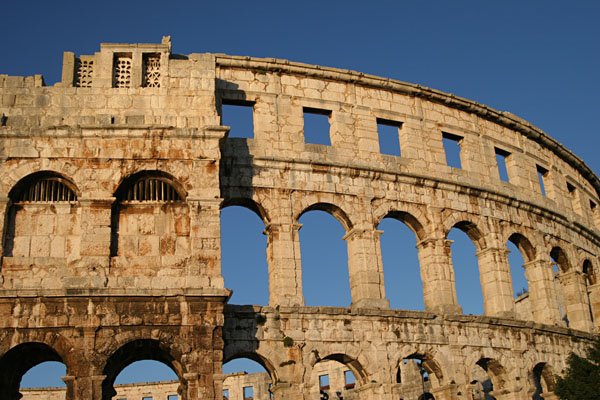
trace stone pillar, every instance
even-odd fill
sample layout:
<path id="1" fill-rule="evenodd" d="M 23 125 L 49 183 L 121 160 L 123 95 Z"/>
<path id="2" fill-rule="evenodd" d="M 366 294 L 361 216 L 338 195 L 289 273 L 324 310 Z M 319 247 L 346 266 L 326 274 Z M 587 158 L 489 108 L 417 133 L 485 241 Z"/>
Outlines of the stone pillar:
<path id="1" fill-rule="evenodd" d="M 575 270 L 560 274 L 559 279 L 562 286 L 566 309 L 570 327 L 579 330 L 590 332 L 593 328 L 590 313 L 589 300 L 586 291 L 587 291 L 583 273 Z"/>
<path id="2" fill-rule="evenodd" d="M 77 400 L 76 389 L 76 385 L 77 381 L 75 376 L 67 375 L 62 377 L 61 378 L 66 385 L 65 394 L 65 400 Z"/>
<path id="3" fill-rule="evenodd" d="M 461 307 L 458 305 L 455 286 L 454 273 L 452 266 L 450 246 L 452 242 L 443 238 L 428 238 L 417 243 L 419 261 L 420 265 L 425 307 L 427 311 L 444 314 L 462 314 Z"/>
<path id="4" fill-rule="evenodd" d="M 550 260 L 539 259 L 524 264 L 526 278 L 529 286 L 529 299 L 532 315 L 535 322 L 552 325 L 561 325 L 559 307 L 557 298 L 557 294 L 554 287 L 554 278 Z"/>
<path id="5" fill-rule="evenodd" d="M 380 232 L 373 229 L 367 229 L 353 228 L 343 238 L 347 242 L 348 254 L 348 263 L 352 301 L 352 307 L 363 308 L 374 308 L 385 309 L 389 308 L 389 303 L 385 296 L 385 291 L 383 277 L 383 271 L 380 253 Z"/>
<path id="6" fill-rule="evenodd" d="M 190 373 L 184 373 L 183 378 L 184 383 L 182 393 L 180 393 L 182 400 L 195 400 L 199 399 L 204 398 L 204 396 L 200 396 L 200 392 L 199 377 L 198 373 L 194 373 L 188 372 Z"/>
<path id="7" fill-rule="evenodd" d="M 106 375 L 96 375 L 91 377 L 87 379 L 91 390 L 91 397 L 88 398 L 91 400 L 107 400 L 103 398 L 103 389 L 102 385 L 105 379 L 106 379 Z M 90 392 L 81 390 L 81 386 L 80 384 L 79 398 L 76 400 L 83 400 L 87 397 L 82 397 Z"/>
<path id="8" fill-rule="evenodd" d="M 283 306 L 304 305 L 302 286 L 302 279 L 299 231 L 302 225 L 295 223 L 291 220 L 280 223 L 271 223 L 264 229 L 267 236 L 267 259 L 269 275 L 269 306 Z"/>
<path id="9" fill-rule="evenodd" d="M 190 210 L 190 235 L 189 239 L 191 243 L 190 252 L 189 256 L 191 261 L 186 264 L 185 277 L 185 287 L 192 288 L 205 287 L 224 288 L 224 283 L 221 271 L 220 214 L 220 206 L 222 199 L 195 199 L 189 198 L 187 200 Z"/>
<path id="10" fill-rule="evenodd" d="M 511 276 L 507 249 L 496 247 L 489 247 L 477 253 L 480 277 L 484 303 L 484 311 L 485 315 L 511 318 L 515 317 L 514 301 Z"/>
<path id="11" fill-rule="evenodd" d="M 303 392 L 303 384 L 293 384 L 285 382 L 279 382 L 274 384 L 271 388 L 271 393 L 272 391 L 275 400 L 304 400 Z"/>
<path id="12" fill-rule="evenodd" d="M 587 287 L 589 295 L 589 301 L 592 314 L 593 325 L 596 332 L 600 331 L 600 283 L 595 284 Z"/>

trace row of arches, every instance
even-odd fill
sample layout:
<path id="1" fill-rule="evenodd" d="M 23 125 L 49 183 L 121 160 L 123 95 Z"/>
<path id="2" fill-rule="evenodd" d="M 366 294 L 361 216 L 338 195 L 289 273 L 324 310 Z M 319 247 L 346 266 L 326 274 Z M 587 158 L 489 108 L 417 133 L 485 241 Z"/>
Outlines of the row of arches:
<path id="1" fill-rule="evenodd" d="M 587 287 L 596 283 L 594 262 L 589 254 L 583 260 L 575 251 L 558 240 L 541 238 L 538 232 L 505 229 L 479 217 L 457 212 L 441 214 L 437 223 L 417 206 L 408 211 L 395 209 L 390 204 L 374 207 L 369 222 L 357 222 L 357 210 L 352 217 L 337 204 L 325 201 L 310 201 L 310 196 L 303 196 L 292 209 L 292 214 L 285 223 L 273 220 L 272 211 L 253 199 L 230 197 L 222 201 L 221 210 L 230 206 L 243 206 L 258 215 L 267 233 L 267 261 L 269 272 L 268 280 L 279 279 L 270 283 L 269 295 L 279 303 L 284 296 L 275 297 L 279 285 L 291 280 L 276 270 L 284 263 L 294 263 L 293 287 L 302 288 L 302 280 L 311 274 L 308 270 L 300 267 L 300 245 L 296 236 L 303 221 L 315 212 L 325 212 L 339 222 L 347 245 L 347 260 L 331 277 L 323 276 L 329 269 L 321 267 L 316 280 L 327 284 L 320 292 L 329 292 L 333 283 L 350 283 L 352 305 L 359 300 L 377 300 L 380 307 L 386 300 L 385 291 L 387 285 L 388 298 L 397 291 L 398 282 L 406 282 L 407 270 L 396 280 L 384 278 L 380 244 L 381 226 L 389 221 L 398 221 L 413 234 L 411 242 L 416 243 L 419 268 L 413 268 L 412 288 L 422 286 L 424 309 L 431 309 L 433 291 L 443 293 L 452 312 L 459 312 L 459 303 L 468 313 L 515 316 L 514 293 L 535 292 L 536 303 L 525 307 L 526 300 L 520 300 L 516 314 L 548 314 L 558 310 L 559 318 L 543 317 L 545 323 L 577 321 L 574 328 L 590 330 L 593 316 Z M 114 192 L 116 200 L 111 206 L 110 256 L 158 256 L 190 250 L 190 217 L 184 188 L 176 179 L 165 172 L 155 170 L 138 172 L 124 179 Z M 3 256 L 47 257 L 67 255 L 70 240 L 80 234 L 81 218 L 76 209 L 79 190 L 71 180 L 55 172 L 45 170 L 22 178 L 9 193 L 10 202 L 5 230 Z M 458 302 L 456 288 L 462 280 L 454 280 L 462 271 L 457 265 L 464 262 L 472 264 L 464 269 L 464 276 L 480 278 L 466 282 L 468 287 L 481 286 L 483 309 L 466 310 L 470 300 Z M 466 253 L 457 255 L 451 243 L 465 234 L 475 248 Z M 424 288 L 431 278 L 431 262 L 440 264 L 443 271 L 431 288 Z M 520 255 L 522 265 L 509 270 L 507 247 L 513 246 L 513 255 Z M 340 258 L 326 260 L 322 251 L 318 256 L 320 265 L 340 264 Z M 285 244 L 281 240 L 281 229 L 292 231 Z M 326 236 L 319 231 L 306 237 L 321 240 Z M 539 287 L 528 288 L 532 275 Z M 301 304 L 302 293 L 290 303 Z M 507 282 L 521 289 L 506 290 Z M 470 261 L 468 253 L 476 255 L 476 262 Z M 72 208 L 57 212 L 61 205 Z M 227 252 L 223 252 L 223 260 L 227 261 Z M 332 200 L 331 195 L 323 200 Z"/>
<path id="2" fill-rule="evenodd" d="M 401 357 L 393 369 L 395 376 L 388 386 L 395 398 L 406 400 L 435 399 L 436 393 L 440 398 L 444 398 L 443 388 L 456 384 L 455 379 L 430 353 L 414 352 Z M 161 375 L 179 380 L 178 392 L 185 400 L 186 384 L 182 367 L 171 350 L 159 341 L 152 339 L 138 339 L 126 343 L 109 356 L 102 371 L 102 400 L 111 400 L 117 393 L 114 387 L 117 376 L 138 362 L 153 361 L 162 365 Z M 5 399 L 14 400 L 21 398 L 21 379 L 32 368 L 47 363 L 62 365 L 67 384 L 66 399 L 73 398 L 72 388 L 68 383 L 77 378 L 75 369 L 52 346 L 39 342 L 28 342 L 13 347 L 0 358 L 0 388 Z M 302 382 L 303 387 L 316 396 L 325 392 L 350 393 L 372 382 L 373 371 L 367 371 L 359 360 L 342 353 L 332 353 L 321 357 L 313 350 L 312 372 L 305 376 L 310 382 Z M 466 377 L 457 381 L 463 381 L 464 389 L 470 392 L 470 398 L 480 400 L 494 400 L 498 394 L 504 394 L 518 388 L 511 382 L 514 378 L 496 358 L 481 357 L 464 371 Z M 230 373 L 241 368 L 252 373 L 263 371 L 267 373 L 270 381 L 267 390 L 273 395 L 283 378 L 273 363 L 257 352 L 233 354 L 224 360 L 224 373 Z M 556 379 L 552 368 L 547 362 L 537 362 L 526 368 L 528 375 L 523 380 L 527 393 L 526 398 L 540 400 L 553 392 Z M 341 373 L 345 382 L 343 386 L 329 386 L 330 376 Z M 149 374 L 149 365 L 158 366 L 146 363 L 144 373 Z M 253 362 L 259 367 L 253 369 Z M 233 367 L 227 368 L 227 363 Z"/>

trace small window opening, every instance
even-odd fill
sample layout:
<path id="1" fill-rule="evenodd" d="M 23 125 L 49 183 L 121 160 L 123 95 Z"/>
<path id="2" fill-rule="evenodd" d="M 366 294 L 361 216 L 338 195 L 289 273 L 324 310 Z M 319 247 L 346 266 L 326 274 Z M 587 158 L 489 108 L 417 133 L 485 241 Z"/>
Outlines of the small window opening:
<path id="1" fill-rule="evenodd" d="M 130 88 L 132 79 L 131 80 L 132 68 L 132 57 L 131 53 L 115 53 L 113 63 L 113 87 L 118 88 Z"/>
<path id="2" fill-rule="evenodd" d="M 576 192 L 576 189 L 574 185 L 568 182 L 567 183 L 567 190 L 570 195 L 574 197 Z"/>
<path id="3" fill-rule="evenodd" d="M 498 172 L 501 180 L 505 182 L 509 182 L 509 178 L 507 166 L 507 159 L 510 153 L 504 150 L 495 147 L 496 163 L 497 161 Z"/>
<path id="4" fill-rule="evenodd" d="M 547 195 L 547 189 L 546 187 L 548 174 L 548 170 L 538 165 L 536 166 L 537 170 L 538 179 L 540 190 L 542 195 L 546 197 Z"/>
<path id="5" fill-rule="evenodd" d="M 377 126 L 379 142 L 380 152 L 382 154 L 401 156 L 400 130 L 402 123 L 396 121 L 381 119 L 377 119 Z"/>
<path id="6" fill-rule="evenodd" d="M 269 399 L 274 399 L 273 387 L 272 383 L 269 383 L 268 386 L 268 395 Z"/>
<path id="7" fill-rule="evenodd" d="M 344 373 L 345 390 L 353 389 L 355 386 L 355 377 L 353 373 L 349 370 L 345 370 Z"/>
<path id="8" fill-rule="evenodd" d="M 229 400 L 229 389 L 223 389 L 223 400 Z"/>
<path id="9" fill-rule="evenodd" d="M 463 138 L 460 136 L 444 132 L 443 133 L 443 143 L 446 159 L 447 165 L 453 168 L 462 169 L 460 153 L 461 153 L 461 147 L 460 145 Z"/>
<path id="10" fill-rule="evenodd" d="M 596 213 L 597 209 L 597 204 L 593 201 L 591 200 L 589 201 L 590 205 L 590 210 L 593 212 L 591 213 Z"/>
<path id="11" fill-rule="evenodd" d="M 329 375 L 320 375 L 319 378 L 319 389 L 322 391 L 326 391 L 330 389 Z"/>
<path id="12" fill-rule="evenodd" d="M 304 113 L 304 135 L 305 143 L 314 144 L 318 144 L 330 146 L 331 145 L 330 132 L 330 125 L 331 111 L 304 107 L 303 111 Z"/>
<path id="13" fill-rule="evenodd" d="M 168 394 L 167 400 L 178 400 L 179 398 L 177 394 L 170 394 L 169 396 Z"/>
<path id="14" fill-rule="evenodd" d="M 245 386 L 247 387 L 243 387 L 243 399 L 246 400 L 252 400 L 254 397 L 254 390 L 252 386 Z"/>
<path id="15" fill-rule="evenodd" d="M 160 53 L 144 53 L 143 56 L 143 87 L 160 87 L 160 80 L 161 76 L 160 71 Z"/>
<path id="16" fill-rule="evenodd" d="M 254 102 L 236 101 L 227 100 L 223 99 L 222 106 L 222 125 L 229 126 L 231 129 L 228 136 L 230 138 L 254 138 L 253 112 Z"/>
<path id="17" fill-rule="evenodd" d="M 151 396 L 144 396 L 143 395 L 142 400 L 153 400 L 153 397 Z"/>
<path id="18" fill-rule="evenodd" d="M 0 117 L 0 126 L 5 127 L 7 126 L 7 122 L 8 118 L 5 114 L 2 114 Z"/>

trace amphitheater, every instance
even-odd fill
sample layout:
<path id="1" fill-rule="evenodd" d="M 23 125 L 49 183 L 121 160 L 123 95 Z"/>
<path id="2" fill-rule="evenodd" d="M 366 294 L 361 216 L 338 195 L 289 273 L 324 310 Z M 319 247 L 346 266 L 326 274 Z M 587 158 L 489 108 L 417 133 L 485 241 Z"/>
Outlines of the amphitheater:
<path id="1" fill-rule="evenodd" d="M 355 72 L 276 59 L 207 54 L 172 55 L 170 37 L 157 44 L 103 44 L 93 56 L 64 53 L 61 83 L 46 87 L 40 75 L 25 77 L 0 75 L 0 206 L 3 237 L 0 279 L 0 398 L 19 400 L 21 377 L 31 368 L 47 360 L 65 363 L 66 400 L 117 400 L 114 378 L 127 366 L 138 360 L 155 360 L 170 366 L 178 377 L 168 398 L 242 400 L 227 391 L 223 362 L 244 357 L 265 367 L 263 398 L 293 400 L 327 398 L 383 400 L 556 399 L 552 389 L 571 351 L 581 352 L 600 327 L 600 285 L 597 281 L 600 246 L 600 180 L 581 159 L 536 127 L 514 115 L 429 88 Z M 311 209 L 328 212 L 344 226 L 352 304 L 349 308 L 304 306 L 298 219 Z M 228 303 L 231 293 L 221 274 L 220 211 L 234 205 L 249 208 L 264 221 L 269 285 L 269 306 L 237 306 Z M 416 235 L 425 311 L 392 310 L 386 297 L 378 223 L 391 216 L 407 225 Z M 464 315 L 458 302 L 448 232 L 455 227 L 465 232 L 475 245 L 484 304 L 484 315 Z M 223 104 L 252 109 L 254 131 L 249 138 L 229 137 L 229 127 L 221 125 Z M 529 291 L 515 299 L 507 253 L 509 241 L 521 251 Z M 352 373 L 356 380 L 341 394 L 318 381 L 333 363 Z M 378 126 L 395 128 L 400 155 L 381 154 Z M 330 131 L 315 142 L 304 128 L 306 117 L 325 118 Z M 460 165 L 449 165 L 445 145 L 457 147 Z"/>

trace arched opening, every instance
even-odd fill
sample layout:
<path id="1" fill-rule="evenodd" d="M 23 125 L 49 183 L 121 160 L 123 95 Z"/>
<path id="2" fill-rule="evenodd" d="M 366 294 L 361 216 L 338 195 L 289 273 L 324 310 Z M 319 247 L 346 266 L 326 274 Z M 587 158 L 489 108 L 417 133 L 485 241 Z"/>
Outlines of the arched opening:
<path id="1" fill-rule="evenodd" d="M 169 386 L 171 392 L 170 396 L 174 396 L 185 391 L 179 378 L 183 373 L 167 349 L 162 348 L 158 341 L 150 339 L 140 339 L 129 342 L 116 351 L 108 360 L 102 374 L 106 376 L 102 384 L 102 400 L 111 400 L 115 398 L 127 397 L 128 387 L 119 385 L 126 383 L 138 383 L 147 382 L 149 377 L 157 379 Z M 148 391 L 153 389 L 151 384 Z"/>
<path id="2" fill-rule="evenodd" d="M 58 353 L 48 345 L 41 343 L 34 342 L 18 345 L 10 350 L 0 358 L 0 391 L 3 399 L 12 400 L 19 400 L 25 393 L 30 394 L 36 393 L 35 388 L 53 387 L 57 389 L 51 391 L 59 398 L 66 398 L 66 387 L 61 378 L 67 374 L 67 369 Z"/>
<path id="3" fill-rule="evenodd" d="M 494 400 L 493 391 L 501 389 L 504 385 L 504 368 L 496 361 L 489 358 L 482 358 L 475 365 L 471 373 L 471 384 L 472 398 L 475 400 Z"/>
<path id="4" fill-rule="evenodd" d="M 313 367 L 310 378 L 308 391 L 311 398 L 323 398 L 336 399 L 353 398 L 354 394 L 366 378 L 366 374 L 358 361 L 343 354 L 332 354 L 318 361 Z"/>
<path id="5" fill-rule="evenodd" d="M 534 389 L 534 393 L 532 397 L 533 400 L 542 400 L 545 398 L 544 395 L 548 395 L 554 391 L 555 383 L 555 378 L 550 367 L 544 362 L 536 364 L 532 371 L 532 376 Z"/>
<path id="6" fill-rule="evenodd" d="M 412 310 L 424 310 L 423 285 L 421 278 L 420 267 L 416 245 L 417 236 L 407 221 L 407 213 L 389 213 L 379 224 L 377 229 L 384 232 L 381 236 L 381 254 L 384 272 L 385 292 L 392 308 Z"/>
<path id="7" fill-rule="evenodd" d="M 534 250 L 529 241 L 521 235 L 515 233 L 509 237 L 507 244 L 508 258 L 511 273 L 514 299 L 527 296 L 529 292 L 529 288 L 527 278 L 526 278 L 524 265 L 535 258 Z"/>
<path id="8" fill-rule="evenodd" d="M 430 356 L 426 354 L 414 353 L 404 358 L 399 362 L 396 373 L 396 381 L 399 385 L 400 398 L 405 399 L 411 399 L 419 398 L 428 399 L 433 398 L 432 391 L 442 385 L 443 377 L 442 371 L 438 363 Z"/>
<path id="9" fill-rule="evenodd" d="M 270 399 L 274 398 L 273 391 L 273 385 L 276 381 L 271 364 L 256 354 L 245 354 L 234 357 L 223 364 L 223 375 L 224 373 L 222 400 L 235 400 Z"/>
<path id="10" fill-rule="evenodd" d="M 555 247 L 551 249 L 550 255 L 552 262 L 552 269 L 554 277 L 553 282 L 554 289 L 556 294 L 560 318 L 563 323 L 568 327 L 570 323 L 567 311 L 567 306 L 563 286 L 560 278 L 563 273 L 569 271 L 570 267 L 566 253 L 559 247 Z"/>
<path id="11" fill-rule="evenodd" d="M 186 194 L 182 187 L 169 175 L 160 171 L 142 171 L 126 178 L 119 186 L 115 193 L 116 200 L 112 208 L 111 225 L 111 241 L 110 252 L 112 257 L 119 257 L 114 263 L 128 265 L 130 268 L 117 268 L 118 273 L 124 273 L 128 270 L 135 270 L 137 275 L 156 277 L 159 267 L 170 265 L 189 254 L 191 246 L 189 209 L 185 201 Z"/>
<path id="12" fill-rule="evenodd" d="M 7 257 L 66 257 L 68 252 L 67 240 L 79 223 L 79 219 L 77 203 L 78 196 L 76 186 L 68 179 L 53 171 L 42 171 L 27 176 L 19 181 L 9 193 L 10 204 L 7 214 L 3 248 L 3 255 Z"/>
<path id="13" fill-rule="evenodd" d="M 269 277 L 266 256 L 267 239 L 263 232 L 265 228 L 262 218 L 255 207 L 251 208 L 245 204 L 241 206 L 225 206 L 221 211 L 221 266 L 226 288 L 233 289 L 233 294 L 229 302 L 233 304 L 242 304 L 265 305 L 269 304 Z"/>
<path id="14" fill-rule="evenodd" d="M 585 284 L 585 288 L 586 300 L 588 304 L 588 308 L 590 319 L 593 324 L 595 321 L 594 310 L 592 304 L 590 296 L 591 296 L 590 289 L 591 286 L 596 284 L 596 276 L 594 268 L 592 262 L 588 259 L 586 259 L 583 264 L 582 269 L 583 276 Z"/>
<path id="15" fill-rule="evenodd" d="M 458 302 L 462 308 L 464 314 L 482 315 L 484 312 L 484 302 L 478 260 L 476 255 L 477 249 L 474 243 L 482 239 L 474 224 L 463 222 L 455 225 L 448 234 L 447 238 L 452 242 L 451 247 L 451 255 L 455 278 L 455 282 Z"/>
<path id="16" fill-rule="evenodd" d="M 302 225 L 300 232 L 300 242 L 301 248 L 303 293 L 306 305 L 313 306 L 332 306 L 349 307 L 351 300 L 348 266 L 347 245 L 343 238 L 346 232 L 340 220 L 333 216 L 340 214 L 336 209 L 310 208 L 301 215 L 299 221 Z"/>

